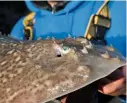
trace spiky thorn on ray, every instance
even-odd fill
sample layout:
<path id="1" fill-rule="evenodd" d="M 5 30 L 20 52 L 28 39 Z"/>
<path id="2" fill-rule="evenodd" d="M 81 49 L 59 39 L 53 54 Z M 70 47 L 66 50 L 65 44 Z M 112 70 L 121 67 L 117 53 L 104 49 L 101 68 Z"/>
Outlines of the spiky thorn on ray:
<path id="1" fill-rule="evenodd" d="M 36 40 L 42 40 L 42 38 L 40 37 Z"/>
<path id="2" fill-rule="evenodd" d="M 101 54 L 102 57 L 107 59 L 111 57 L 110 56 L 108 52 L 107 53 L 107 50 L 105 54 Z"/>
<path id="3" fill-rule="evenodd" d="M 72 38 L 70 34 L 69 33 L 67 38 Z"/>
<path id="4" fill-rule="evenodd" d="M 49 40 L 50 37 L 48 36 L 47 35 L 46 40 Z"/>

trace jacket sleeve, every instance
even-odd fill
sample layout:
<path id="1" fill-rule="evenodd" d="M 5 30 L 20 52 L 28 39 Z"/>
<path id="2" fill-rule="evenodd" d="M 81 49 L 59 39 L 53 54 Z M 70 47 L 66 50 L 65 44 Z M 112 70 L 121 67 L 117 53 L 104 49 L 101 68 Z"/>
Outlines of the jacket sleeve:
<path id="1" fill-rule="evenodd" d="M 24 28 L 23 23 L 23 19 L 25 18 L 21 18 L 14 26 L 12 29 L 11 34 L 10 32 L 11 37 L 12 37 L 19 40 L 24 40 L 24 36 L 23 29 Z"/>
<path id="2" fill-rule="evenodd" d="M 117 49 L 123 56 L 126 56 L 126 1 L 110 1 L 108 7 L 109 5 L 109 9 L 111 20 L 111 26 L 109 30 L 107 32 L 105 38 L 108 44 L 109 45 L 113 45 L 113 47 Z"/>
<path id="3" fill-rule="evenodd" d="M 122 103 L 126 103 L 126 96 L 119 96 L 120 99 Z"/>

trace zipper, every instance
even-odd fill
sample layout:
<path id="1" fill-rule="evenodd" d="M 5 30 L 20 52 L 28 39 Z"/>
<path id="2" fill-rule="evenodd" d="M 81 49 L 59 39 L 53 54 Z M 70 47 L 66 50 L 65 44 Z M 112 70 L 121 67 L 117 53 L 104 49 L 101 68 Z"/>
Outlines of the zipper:
<path id="1" fill-rule="evenodd" d="M 52 6 L 52 13 L 53 15 L 56 11 L 56 6 Z"/>

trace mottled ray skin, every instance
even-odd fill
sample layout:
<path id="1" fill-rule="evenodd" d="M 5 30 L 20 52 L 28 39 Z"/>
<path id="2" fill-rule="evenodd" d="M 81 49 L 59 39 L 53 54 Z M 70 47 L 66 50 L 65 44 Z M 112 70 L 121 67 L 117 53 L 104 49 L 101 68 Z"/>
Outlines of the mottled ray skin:
<path id="1" fill-rule="evenodd" d="M 56 49 L 54 49 L 54 45 L 56 45 L 53 40 L 40 40 L 36 41 L 20 42 L 6 38 L 6 39 L 2 38 L 4 39 L 0 39 L 0 103 L 42 103 L 48 100 L 54 99 L 52 98 L 54 97 L 58 97 L 60 93 L 61 94 L 71 89 L 75 88 L 84 83 L 85 83 L 88 78 L 90 74 L 91 69 L 91 65 L 86 62 L 89 55 L 93 55 L 98 56 L 101 58 L 107 59 L 108 58 L 104 58 L 104 56 L 99 53 L 102 51 L 96 51 L 92 49 L 88 49 L 88 55 L 86 52 L 86 54 L 80 51 L 83 49 L 83 44 L 82 44 L 78 41 L 70 41 L 72 42 L 65 41 L 59 42 L 58 45 L 63 44 L 63 46 L 68 46 L 70 49 L 70 51 L 60 57 L 56 57 Z M 116 60 L 118 59 L 113 59 Z"/>
<path id="2" fill-rule="evenodd" d="M 40 103 L 49 98 L 56 95 L 61 92 L 65 91 L 74 86 L 76 86 L 79 81 L 85 82 L 88 77 L 89 71 L 90 70 L 86 67 L 88 66 L 81 67 L 77 56 L 74 50 L 72 49 L 68 54 L 61 57 L 57 57 L 55 49 L 53 47 L 53 41 L 40 41 L 42 40 L 35 42 L 29 42 L 24 44 L 22 43 L 9 43 L 2 42 L 0 45 L 0 56 L 0 103 Z"/>

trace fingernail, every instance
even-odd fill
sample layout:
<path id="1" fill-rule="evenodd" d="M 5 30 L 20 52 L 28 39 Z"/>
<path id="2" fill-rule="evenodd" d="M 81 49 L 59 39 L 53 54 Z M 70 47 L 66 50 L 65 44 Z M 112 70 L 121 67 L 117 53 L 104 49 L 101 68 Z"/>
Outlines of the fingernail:
<path id="1" fill-rule="evenodd" d="M 99 92 L 103 93 L 103 85 L 99 85 L 98 90 Z"/>

